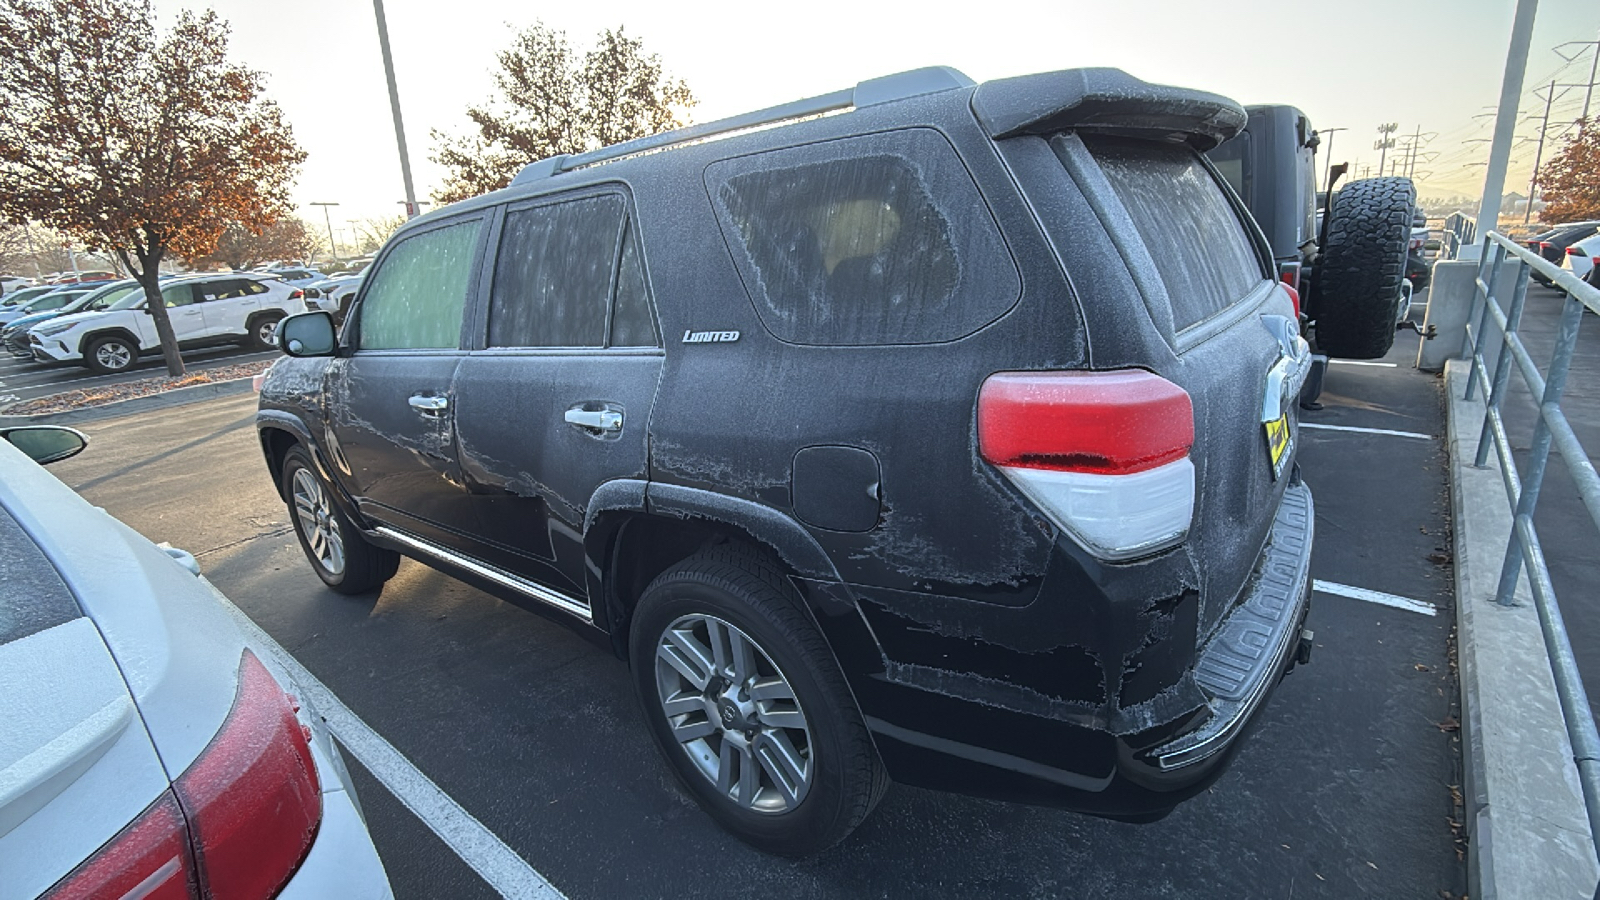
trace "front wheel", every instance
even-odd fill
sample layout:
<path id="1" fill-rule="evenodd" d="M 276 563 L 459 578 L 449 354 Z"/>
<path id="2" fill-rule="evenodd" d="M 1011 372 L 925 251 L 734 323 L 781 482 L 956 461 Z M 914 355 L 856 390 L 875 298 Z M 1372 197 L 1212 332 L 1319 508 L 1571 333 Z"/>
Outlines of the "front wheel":
<path id="1" fill-rule="evenodd" d="M 398 553 L 370 545 L 334 502 L 303 448 L 297 446 L 290 450 L 284 460 L 282 489 L 288 503 L 290 517 L 296 535 L 316 574 L 334 591 L 345 594 L 360 594 L 379 587 L 396 573 L 399 561 Z"/>
<path id="2" fill-rule="evenodd" d="M 658 747 L 683 785 L 721 826 L 759 849 L 792 857 L 818 853 L 843 839 L 862 822 L 884 793 L 888 782 L 861 716 L 824 640 L 807 618 L 783 575 L 764 556 L 730 545 L 704 551 L 667 570 L 653 581 L 639 600 L 629 638 L 636 691 Z"/>
<path id="3" fill-rule="evenodd" d="M 89 369 L 99 374 L 118 374 L 131 368 L 138 359 L 138 347 L 126 338 L 114 335 L 98 338 L 89 344 L 84 355 L 84 362 Z"/>
<path id="4" fill-rule="evenodd" d="M 251 349 L 262 351 L 270 350 L 276 348 L 276 328 L 282 316 L 270 315 L 262 315 L 250 321 L 246 342 Z"/>

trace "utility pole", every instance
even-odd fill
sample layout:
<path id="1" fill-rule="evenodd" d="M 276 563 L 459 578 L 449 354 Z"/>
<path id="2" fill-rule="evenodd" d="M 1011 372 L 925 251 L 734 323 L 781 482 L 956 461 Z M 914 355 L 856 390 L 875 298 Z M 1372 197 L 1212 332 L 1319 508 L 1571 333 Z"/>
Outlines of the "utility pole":
<path id="1" fill-rule="evenodd" d="M 1395 146 L 1395 141 L 1392 136 L 1398 127 L 1398 123 L 1388 123 L 1378 126 L 1377 131 L 1382 137 L 1373 143 L 1373 149 L 1380 151 L 1380 160 L 1378 166 L 1378 170 L 1380 177 L 1384 174 L 1386 154 L 1387 150 Z"/>
<path id="2" fill-rule="evenodd" d="M 340 262 L 337 246 L 335 242 L 333 230 L 331 226 L 331 216 L 328 208 L 340 205 L 338 202 L 313 202 L 308 205 L 320 206 L 324 209 L 326 225 L 330 242 L 330 251 L 336 264 Z"/>
<path id="3" fill-rule="evenodd" d="M 1515 128 L 1519 102 L 1525 75 L 1529 48 L 1538 2 L 1534 0 L 1517 0 L 1516 8 L 1504 71 L 1500 100 L 1496 116 L 1494 135 L 1477 220 L 1477 234 L 1483 237 L 1497 228 L 1506 171 Z M 1477 249 L 1460 258 L 1478 259 Z"/>
<path id="4" fill-rule="evenodd" d="M 1593 48 L 1593 57 L 1590 76 L 1585 85 L 1585 97 L 1582 115 L 1579 121 L 1579 138 L 1581 138 L 1588 121 L 1593 90 L 1600 72 L 1600 38 L 1595 41 L 1588 41 L 1582 42 L 1574 41 L 1565 43 L 1553 48 L 1556 54 L 1569 62 L 1577 58 L 1584 51 L 1579 51 L 1570 56 L 1563 52 L 1562 48 L 1572 46 L 1581 46 Z"/>
<path id="5" fill-rule="evenodd" d="M 1546 107 L 1540 127 L 1536 153 L 1526 206 L 1524 225 L 1528 224 L 1531 220 L 1531 215 L 1535 198 L 1539 175 L 1539 167 L 1542 161 L 1542 151 L 1545 143 L 1546 133 L 1549 126 L 1549 119 L 1551 107 L 1555 94 L 1556 83 L 1552 81 L 1549 86 L 1546 98 Z"/>
<path id="6" fill-rule="evenodd" d="M 406 214 L 408 219 L 417 216 L 416 201 L 411 172 L 391 52 L 382 0 L 374 0 L 376 21 L 395 128 L 405 194 Z"/>
<path id="7" fill-rule="evenodd" d="M 1327 135 L 1327 143 L 1326 150 L 1327 158 L 1325 162 L 1325 190 L 1331 191 L 1331 169 L 1333 138 L 1333 134 L 1340 131 L 1349 130 L 1347 127 L 1337 127 L 1318 130 L 1317 135 Z"/>
<path id="8" fill-rule="evenodd" d="M 422 213 L 421 206 L 432 205 L 430 201 L 419 201 L 411 200 L 409 201 L 397 201 L 398 204 L 407 207 L 407 217 L 412 218 Z"/>

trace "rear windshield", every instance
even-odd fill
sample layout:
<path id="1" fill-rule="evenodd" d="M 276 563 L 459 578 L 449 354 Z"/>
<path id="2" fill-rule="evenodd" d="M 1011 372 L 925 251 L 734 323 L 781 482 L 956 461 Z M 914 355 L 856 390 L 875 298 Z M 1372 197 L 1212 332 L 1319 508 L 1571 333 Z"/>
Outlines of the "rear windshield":
<path id="1" fill-rule="evenodd" d="M 1256 249 L 1222 187 L 1191 149 L 1174 145 L 1086 135 L 1082 138 L 1132 219 L 1169 294 L 1175 328 L 1180 331 L 1208 319 L 1243 299 L 1266 277 Z"/>
<path id="2" fill-rule="evenodd" d="M 0 646 L 82 616 L 75 600 L 53 566 L 27 533 L 4 509 L 0 508 L 0 563 L 0 580 L 7 588 L 6 600 L 0 603 Z"/>

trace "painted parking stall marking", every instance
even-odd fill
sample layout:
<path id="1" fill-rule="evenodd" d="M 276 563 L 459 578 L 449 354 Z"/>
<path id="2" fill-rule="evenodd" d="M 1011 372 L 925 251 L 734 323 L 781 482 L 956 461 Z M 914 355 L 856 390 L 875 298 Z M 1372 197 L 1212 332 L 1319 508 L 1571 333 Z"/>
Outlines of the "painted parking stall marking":
<path id="1" fill-rule="evenodd" d="M 1429 616 L 1437 616 L 1437 609 L 1432 603 L 1374 590 L 1314 579 L 1313 587 L 1315 591 L 1364 601 Z"/>
<path id="2" fill-rule="evenodd" d="M 1434 436 L 1415 432 L 1387 429 L 1310 423 L 1302 421 L 1298 424 L 1300 428 L 1305 429 L 1401 437 L 1425 440 L 1435 440 Z"/>
<path id="3" fill-rule="evenodd" d="M 394 747 L 349 709 L 323 684 L 207 580 L 215 596 L 247 635 L 287 670 L 301 692 L 325 720 L 331 732 L 367 770 L 496 891 L 505 897 L 538 900 L 566 900 L 565 896 L 497 836 L 435 784 Z"/>

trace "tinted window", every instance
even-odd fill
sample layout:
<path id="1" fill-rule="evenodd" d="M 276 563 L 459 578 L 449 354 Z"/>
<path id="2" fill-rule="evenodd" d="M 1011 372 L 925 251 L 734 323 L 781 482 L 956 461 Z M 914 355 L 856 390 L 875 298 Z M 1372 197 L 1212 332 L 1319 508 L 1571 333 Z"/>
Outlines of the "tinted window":
<path id="1" fill-rule="evenodd" d="M 1181 330 L 1208 318 L 1240 300 L 1266 277 L 1254 245 L 1221 187 L 1194 152 L 1181 146 L 1090 136 L 1082 138 L 1135 224 L 1169 294 L 1175 327 Z"/>
<path id="2" fill-rule="evenodd" d="M 200 286 L 200 290 L 205 300 L 221 300 L 242 298 L 258 292 L 256 283 L 244 280 L 229 280 L 210 283 Z"/>
<path id="3" fill-rule="evenodd" d="M 659 346 L 659 336 L 652 316 L 643 269 L 639 257 L 636 238 L 631 223 L 625 228 L 609 346 L 628 347 Z"/>
<path id="4" fill-rule="evenodd" d="M 362 349 L 441 349 L 458 347 L 467 290 L 471 278 L 480 222 L 476 220 L 443 227 L 406 237 L 392 247 L 372 276 L 360 310 L 359 344 Z"/>
<path id="5" fill-rule="evenodd" d="M 166 307 L 172 308 L 189 305 L 194 302 L 193 286 L 188 284 L 174 285 L 163 288 L 162 295 Z"/>
<path id="6" fill-rule="evenodd" d="M 513 211 L 506 215 L 491 297 L 488 344 L 497 347 L 597 347 L 604 346 L 607 311 L 617 259 L 617 249 L 624 216 L 624 201 L 619 195 L 603 195 Z"/>
<path id="7" fill-rule="evenodd" d="M 996 227 L 962 162 L 942 135 L 929 129 L 911 129 L 759 154 L 714 164 L 707 172 L 723 227 L 762 322 L 777 338 L 798 343 L 833 345 L 939 342 L 963 337 L 999 317 L 1017 301 L 1020 280 Z"/>

